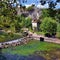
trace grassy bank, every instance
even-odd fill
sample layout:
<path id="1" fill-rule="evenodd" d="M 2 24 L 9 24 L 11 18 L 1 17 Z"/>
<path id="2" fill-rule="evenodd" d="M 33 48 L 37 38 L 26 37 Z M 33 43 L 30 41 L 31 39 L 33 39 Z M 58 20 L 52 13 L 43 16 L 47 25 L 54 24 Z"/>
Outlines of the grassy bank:
<path id="1" fill-rule="evenodd" d="M 26 55 L 32 54 L 36 51 L 49 51 L 55 49 L 60 48 L 60 45 L 51 43 L 43 42 L 38 41 L 34 40 L 35 41 L 30 41 L 28 44 L 19 46 L 9 48 L 1 50 L 4 52 L 8 52 L 13 54 L 17 54 Z"/>
<path id="2" fill-rule="evenodd" d="M 14 33 L 9 33 L 1 32 L 0 35 L 0 42 L 4 42 L 12 40 L 17 39 L 22 37 L 21 32 L 20 34 Z"/>

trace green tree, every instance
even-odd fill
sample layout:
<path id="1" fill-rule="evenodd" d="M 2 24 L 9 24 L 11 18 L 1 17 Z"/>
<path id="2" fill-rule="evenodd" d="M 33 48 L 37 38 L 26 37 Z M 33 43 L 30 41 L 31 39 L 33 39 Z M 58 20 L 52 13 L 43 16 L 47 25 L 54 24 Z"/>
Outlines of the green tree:
<path id="1" fill-rule="evenodd" d="M 40 0 L 40 3 L 43 5 L 45 5 L 47 2 L 49 6 L 49 8 L 54 9 L 56 7 L 57 3 L 60 3 L 60 0 L 54 0 L 56 1 L 50 0 Z"/>
<path id="2" fill-rule="evenodd" d="M 52 17 L 50 18 L 56 19 L 54 18 L 58 16 L 56 14 L 58 11 L 48 8 L 49 9 L 42 9 L 42 16 L 43 18 L 48 17 Z"/>
<path id="3" fill-rule="evenodd" d="M 60 9 L 56 10 L 57 12 L 55 18 L 57 21 L 58 22 L 60 23 Z"/>
<path id="4" fill-rule="evenodd" d="M 43 32 L 48 33 L 52 35 L 52 34 L 56 33 L 57 28 L 57 24 L 56 21 L 49 17 L 48 17 L 44 18 L 44 19 L 41 24 L 40 27 L 40 28 Z"/>
<path id="5" fill-rule="evenodd" d="M 29 6 L 29 7 L 25 9 L 28 11 L 33 11 L 34 10 L 34 6 L 36 5 L 31 5 L 33 6 Z"/>
<path id="6" fill-rule="evenodd" d="M 57 28 L 57 32 L 56 37 L 60 38 L 60 23 L 58 23 Z"/>
<path id="7" fill-rule="evenodd" d="M 30 19 L 29 17 L 25 19 L 24 26 L 28 28 L 32 26 L 31 21 L 31 17 Z"/>

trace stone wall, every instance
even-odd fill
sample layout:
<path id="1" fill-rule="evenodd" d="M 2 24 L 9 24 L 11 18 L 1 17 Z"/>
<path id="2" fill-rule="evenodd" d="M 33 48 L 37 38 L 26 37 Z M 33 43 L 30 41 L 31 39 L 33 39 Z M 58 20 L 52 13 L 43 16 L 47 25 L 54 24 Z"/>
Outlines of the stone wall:
<path id="1" fill-rule="evenodd" d="M 28 37 L 24 37 L 24 38 L 19 39 L 8 42 L 0 43 L 0 48 L 7 48 L 13 46 L 13 47 L 16 46 L 24 44 L 27 44 L 28 43 L 30 39 Z"/>

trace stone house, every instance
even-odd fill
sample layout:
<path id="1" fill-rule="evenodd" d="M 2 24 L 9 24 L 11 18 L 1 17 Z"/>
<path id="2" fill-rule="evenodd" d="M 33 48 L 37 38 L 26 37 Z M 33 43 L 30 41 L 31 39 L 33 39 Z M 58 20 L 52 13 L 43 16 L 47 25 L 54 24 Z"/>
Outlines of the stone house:
<path id="1" fill-rule="evenodd" d="M 38 22 L 40 15 L 41 17 L 41 11 L 42 13 L 41 9 L 40 9 L 35 6 L 34 5 L 33 10 L 29 11 L 21 9 L 20 8 L 19 6 L 17 9 L 17 14 L 19 15 L 23 15 L 25 17 L 30 17 L 32 20 L 32 28 L 33 30 L 37 30 L 38 26 Z"/>

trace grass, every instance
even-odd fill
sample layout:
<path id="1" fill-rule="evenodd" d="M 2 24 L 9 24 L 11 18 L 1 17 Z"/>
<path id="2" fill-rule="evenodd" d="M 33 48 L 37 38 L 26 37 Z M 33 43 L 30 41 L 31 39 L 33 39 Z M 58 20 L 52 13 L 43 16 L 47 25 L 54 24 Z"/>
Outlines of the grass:
<path id="1" fill-rule="evenodd" d="M 53 49 L 60 48 L 60 45 L 52 43 L 42 42 L 34 40 L 32 42 L 31 40 L 28 44 L 19 46 L 9 48 L 1 50 L 4 52 L 7 52 L 13 54 L 15 54 L 28 55 L 32 54 L 36 51 L 49 51 Z"/>
<path id="2" fill-rule="evenodd" d="M 1 32 L 0 35 L 0 42 L 4 42 L 12 40 L 17 39 L 22 37 L 22 35 L 15 34 L 13 33 L 9 34 L 4 32 Z"/>
<path id="3" fill-rule="evenodd" d="M 37 30 L 36 34 L 40 35 L 44 35 L 44 32 L 38 32 Z"/>
<path id="4" fill-rule="evenodd" d="M 39 35 L 44 35 L 46 33 L 39 31 L 34 31 L 30 28 L 29 30 L 33 33 L 33 32 Z"/>

